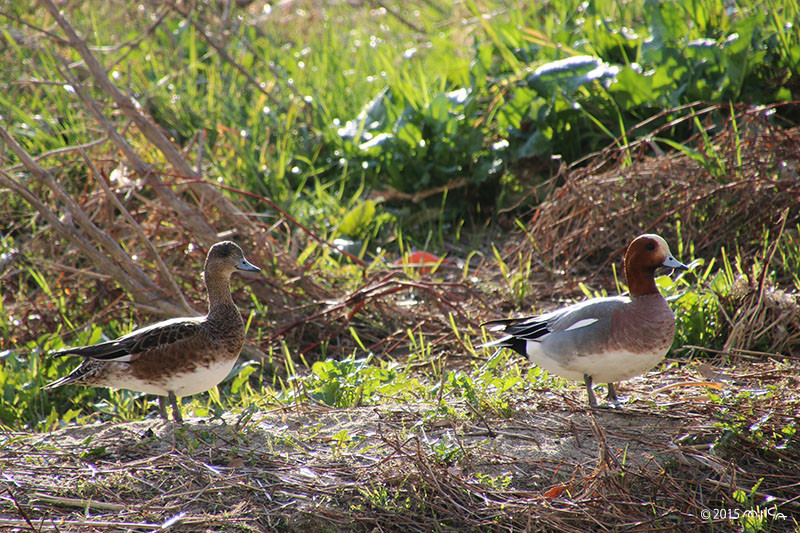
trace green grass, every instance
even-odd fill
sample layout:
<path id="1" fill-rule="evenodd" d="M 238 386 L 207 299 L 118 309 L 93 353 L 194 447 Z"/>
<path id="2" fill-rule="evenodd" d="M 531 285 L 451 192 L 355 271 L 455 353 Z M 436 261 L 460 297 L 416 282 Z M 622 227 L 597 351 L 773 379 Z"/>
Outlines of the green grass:
<path id="1" fill-rule="evenodd" d="M 204 171 L 209 178 L 272 198 L 308 223 L 338 227 L 368 191 L 389 187 L 411 194 L 464 180 L 444 197 L 435 194 L 419 204 L 380 202 L 373 216 L 345 233 L 354 238 L 401 225 L 422 236 L 438 222 L 408 222 L 408 213 L 431 208 L 448 220 L 468 206 L 470 218 L 479 220 L 514 197 L 516 165 L 530 158 L 560 154 L 570 162 L 620 139 L 644 138 L 682 113 L 674 110 L 654 121 L 661 113 L 695 101 L 767 103 L 791 99 L 800 66 L 800 37 L 783 28 L 800 24 L 797 0 L 739 2 L 731 9 L 714 0 L 703 1 L 606 3 L 567 1 L 511 7 L 489 1 L 454 6 L 416 2 L 397 7 L 403 18 L 422 30 L 419 34 L 385 10 L 300 2 L 288 12 L 277 8 L 256 25 L 247 13 L 239 11 L 223 37 L 211 27 L 207 33 L 252 78 L 263 83 L 263 91 L 219 54 L 195 26 L 173 11 L 144 39 L 138 39 L 162 10 L 136 9 L 104 10 L 90 2 L 66 13 L 96 48 L 136 41 L 136 45 L 98 53 L 118 86 L 128 90 L 180 147 L 204 131 Z M 15 84 L 19 79 L 62 80 L 54 47 L 13 44 L 2 61 L 4 94 L 0 99 L 11 130 L 35 154 L 99 137 L 73 93 L 61 83 Z M 5 11 L 40 27 L 51 24 L 44 11 L 15 0 Z M 682 140 L 694 133 L 681 123 L 658 134 L 666 146 L 688 151 Z M 190 16 L 201 25 L 219 20 L 208 6 L 201 4 Z M 709 155 L 694 151 L 693 156 L 716 165 Z M 292 30 L 299 25 L 306 29 L 299 39 Z M 9 18 L 10 28 L 28 30 Z M 66 49 L 57 50 L 72 60 L 77 58 Z M 76 167 L 71 175 L 81 183 Z"/>
<path id="2" fill-rule="evenodd" d="M 380 9 L 298 2 L 291 12 L 275 11 L 256 24 L 253 14 L 238 13 L 223 37 L 213 26 L 206 31 L 247 73 L 264 84 L 260 89 L 216 51 L 196 27 L 174 11 L 140 41 L 154 17 L 147 9 L 103 7 L 93 3 L 71 7 L 66 14 L 94 48 L 117 85 L 130 93 L 181 148 L 203 133 L 202 170 L 210 180 L 271 198 L 324 238 L 354 240 L 356 256 L 367 260 L 366 276 L 381 269 L 388 249 L 401 254 L 414 248 L 446 250 L 460 246 L 464 256 L 483 255 L 502 273 L 504 297 L 517 308 L 530 300 L 531 257 L 512 270 L 498 251 L 480 250 L 494 215 L 530 189 L 519 170 L 527 163 L 559 154 L 571 162 L 610 144 L 643 139 L 658 130 L 655 140 L 686 154 L 722 180 L 728 171 L 710 140 L 717 123 L 676 119 L 695 113 L 690 103 L 772 102 L 790 99 L 800 64 L 800 36 L 783 29 L 800 24 L 797 1 L 741 2 L 729 8 L 716 1 L 606 3 L 567 1 L 510 6 L 490 1 L 450 5 L 422 2 L 397 5 L 404 21 Z M 532 381 L 549 380 L 504 353 L 461 370 L 446 370 L 427 339 L 409 332 L 407 362 L 380 361 L 364 350 L 344 358 L 321 344 L 319 361 L 309 365 L 285 351 L 270 353 L 264 367 L 287 364 L 290 374 L 284 382 L 248 366 L 218 391 L 187 401 L 187 407 L 202 415 L 278 402 L 314 401 L 337 407 L 461 396 L 475 406 L 507 413 L 510 398 Z M 132 318 L 116 315 L 101 328 L 79 326 L 87 319 L 66 305 L 64 290 L 92 291 L 84 279 L 51 279 L 34 263 L 25 263 L 19 294 L 4 294 L 0 304 L 2 421 L 7 426 L 44 428 L 97 415 L 136 419 L 152 408 L 138 394 L 71 387 L 42 396 L 40 386 L 71 369 L 73 359 L 49 360 L 41 355 L 62 347 L 62 336 L 78 345 L 116 336 L 132 329 Z M 76 61 L 75 52 L 40 37 L 38 42 L 14 39 L 9 30 L 0 64 L 0 110 L 6 127 L 33 155 L 93 140 L 102 135 L 64 79 L 57 54 Z M 766 267 L 758 262 L 746 273 L 748 259 L 725 249 L 675 281 L 659 278 L 661 289 L 673 299 L 679 323 L 674 352 L 687 344 L 720 348 L 735 279 Z M 64 324 L 21 344 L 14 340 L 32 319 L 9 313 L 8 302 L 25 299 L 27 291 L 43 291 L 50 307 L 47 325 Z M 342 290 L 358 286 L 361 272 L 334 253 L 311 242 L 297 252 L 299 261 L 324 272 L 335 272 Z M 799 227 L 788 229 L 780 239 L 770 283 L 800 287 Z M 8 235 L 3 234 L 0 254 L 12 252 L 19 242 L 45 228 L 21 199 L 6 198 L 6 210 L 18 214 Z M 43 28 L 54 25 L 46 11 L 15 0 L 0 15 L 14 32 L 37 35 L 19 19 Z M 55 170 L 63 187 L 76 196 L 87 187 L 82 160 L 67 159 Z M 134 128 L 126 133 L 141 155 L 161 168 L 159 157 Z M 201 23 L 218 20 L 202 2 L 190 16 Z M 270 334 L 264 325 L 253 319 L 249 335 L 258 342 Z M 413 201 L 399 199 L 449 184 L 451 189 Z M 452 332 L 467 345 L 479 334 L 454 327 Z M 265 202 L 254 200 L 254 209 L 268 218 L 277 215 Z M 692 243 L 678 242 L 678 256 L 693 258 Z M 252 297 L 253 316 L 264 314 L 264 306 Z M 781 108 L 770 120 L 793 116 L 790 108 Z M 118 162 L 114 153 L 106 150 L 92 155 Z M 686 141 L 695 134 L 702 139 L 700 150 Z M 120 128 L 124 123 L 121 115 L 108 113 Z M 5 152 L 4 167 L 17 163 Z M 92 88 L 99 102 L 107 98 Z"/>

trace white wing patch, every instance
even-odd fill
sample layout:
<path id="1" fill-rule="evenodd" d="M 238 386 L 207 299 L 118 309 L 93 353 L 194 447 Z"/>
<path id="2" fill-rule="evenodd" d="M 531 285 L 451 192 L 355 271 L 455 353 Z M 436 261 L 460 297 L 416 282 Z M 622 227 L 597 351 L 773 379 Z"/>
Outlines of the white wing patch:
<path id="1" fill-rule="evenodd" d="M 125 354 L 120 356 L 112 358 L 107 358 L 97 359 L 103 361 L 124 362 L 128 363 L 132 361 L 134 357 L 130 354 Z"/>
<path id="2" fill-rule="evenodd" d="M 563 331 L 568 331 L 586 327 L 598 321 L 598 318 L 586 318 L 588 319 L 583 319 L 576 322 L 569 327 Z"/>

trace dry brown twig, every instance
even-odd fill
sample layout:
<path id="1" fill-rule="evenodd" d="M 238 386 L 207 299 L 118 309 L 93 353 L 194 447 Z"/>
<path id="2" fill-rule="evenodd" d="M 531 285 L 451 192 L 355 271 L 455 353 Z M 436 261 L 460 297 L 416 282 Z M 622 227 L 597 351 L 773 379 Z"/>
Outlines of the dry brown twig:
<path id="1" fill-rule="evenodd" d="M 173 295 L 177 298 L 187 314 L 197 314 L 186 300 L 182 292 L 178 286 L 172 274 L 164 263 L 155 247 L 142 229 L 122 203 L 112 192 L 99 171 L 83 149 L 79 149 L 80 152 L 84 159 L 84 161 L 94 175 L 97 182 L 128 224 L 136 233 L 142 243 L 148 251 L 151 258 L 156 264 L 163 279 L 168 282 L 172 290 Z"/>
<path id="2" fill-rule="evenodd" d="M 90 51 L 84 40 L 80 38 L 52 0 L 42 0 L 42 4 L 58 24 L 66 35 L 71 47 L 79 53 L 97 85 L 106 94 L 111 97 L 119 109 L 136 124 L 139 129 L 155 148 L 159 150 L 178 174 L 199 178 L 174 145 L 166 137 L 155 124 L 142 114 L 137 103 L 130 97 L 122 93 L 111 81 L 106 70 Z M 230 202 L 217 190 L 204 182 L 199 182 L 191 186 L 198 195 L 208 199 L 210 204 L 220 211 L 227 224 L 234 227 L 246 228 L 251 227 L 250 221 Z M 208 235 L 202 244 L 209 246 L 213 244 L 215 238 L 213 232 Z M 147 169 L 139 165 L 130 165 L 143 175 L 148 176 Z M 182 214 L 197 219 L 198 215 L 190 211 Z M 203 221 L 196 221 L 197 228 L 203 228 Z M 120 137 L 112 137 L 117 141 L 122 141 Z M 130 160 L 131 148 L 127 151 Z"/>
<path id="3" fill-rule="evenodd" d="M 772 315 L 768 307 L 767 297 L 773 305 L 781 305 L 774 300 L 781 297 L 766 293 L 766 276 L 784 230 L 789 213 L 789 207 L 783 211 L 779 221 L 779 229 L 772 245 L 765 258 L 758 277 L 757 283 L 754 287 L 752 279 L 747 294 L 741 300 L 732 319 L 732 327 L 722 348 L 722 352 L 732 352 L 739 351 L 753 345 L 761 337 L 767 334 L 774 325 L 782 321 L 786 321 L 783 313 L 771 320 Z M 770 351 L 782 351 L 791 340 L 784 335 L 781 343 L 770 346 Z M 798 304 L 794 303 L 794 310 L 790 306 L 786 311 L 797 313 Z"/>
<path id="4" fill-rule="evenodd" d="M 82 251 L 102 271 L 112 278 L 116 279 L 132 294 L 137 295 L 139 304 L 150 311 L 178 316 L 184 311 L 181 306 L 174 305 L 161 288 L 157 287 L 150 279 L 106 233 L 95 225 L 50 173 L 36 163 L 8 132 L 5 128 L 0 127 L 0 136 L 3 140 L 22 161 L 30 173 L 50 189 L 67 208 L 70 218 L 62 222 L 49 208 L 46 204 L 28 190 L 28 188 L 5 172 L 0 172 L 0 182 L 19 194 L 42 214 L 49 223 L 63 238 L 76 244 Z M 101 244 L 106 253 L 102 253 L 92 244 L 91 239 Z M 73 220 L 77 222 L 81 231 L 72 224 Z"/>

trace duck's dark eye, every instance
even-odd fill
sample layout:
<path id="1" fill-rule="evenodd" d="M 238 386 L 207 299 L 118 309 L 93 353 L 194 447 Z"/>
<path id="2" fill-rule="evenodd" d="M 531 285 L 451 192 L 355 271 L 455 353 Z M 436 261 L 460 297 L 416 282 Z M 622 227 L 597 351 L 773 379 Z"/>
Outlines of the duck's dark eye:
<path id="1" fill-rule="evenodd" d="M 648 242 L 645 246 L 645 247 L 648 251 L 652 251 L 655 250 L 656 246 L 654 242 Z"/>

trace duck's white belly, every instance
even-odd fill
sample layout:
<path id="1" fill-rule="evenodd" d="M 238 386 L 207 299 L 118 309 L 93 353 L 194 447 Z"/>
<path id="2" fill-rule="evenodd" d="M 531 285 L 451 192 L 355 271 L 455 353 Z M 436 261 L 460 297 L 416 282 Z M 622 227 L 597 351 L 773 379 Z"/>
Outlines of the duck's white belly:
<path id="1" fill-rule="evenodd" d="M 528 341 L 527 351 L 528 357 L 531 362 L 551 373 L 569 380 L 582 381 L 585 375 L 591 376 L 595 382 L 601 382 L 605 383 L 621 381 L 645 373 L 661 361 L 666 354 L 666 350 L 647 353 L 635 353 L 624 350 L 617 350 L 583 356 L 565 358 L 561 360 L 550 356 L 541 349 L 541 343 Z"/>
<path id="2" fill-rule="evenodd" d="M 190 372 L 178 372 L 168 376 L 160 376 L 156 378 L 145 380 L 130 373 L 130 366 L 124 363 L 109 363 L 118 367 L 116 372 L 110 369 L 104 377 L 104 386 L 115 388 L 124 389 L 163 396 L 167 396 L 171 390 L 175 395 L 180 397 L 193 395 L 211 389 L 227 377 L 234 365 L 236 357 L 226 360 L 212 362 L 208 367 L 198 366 Z"/>

